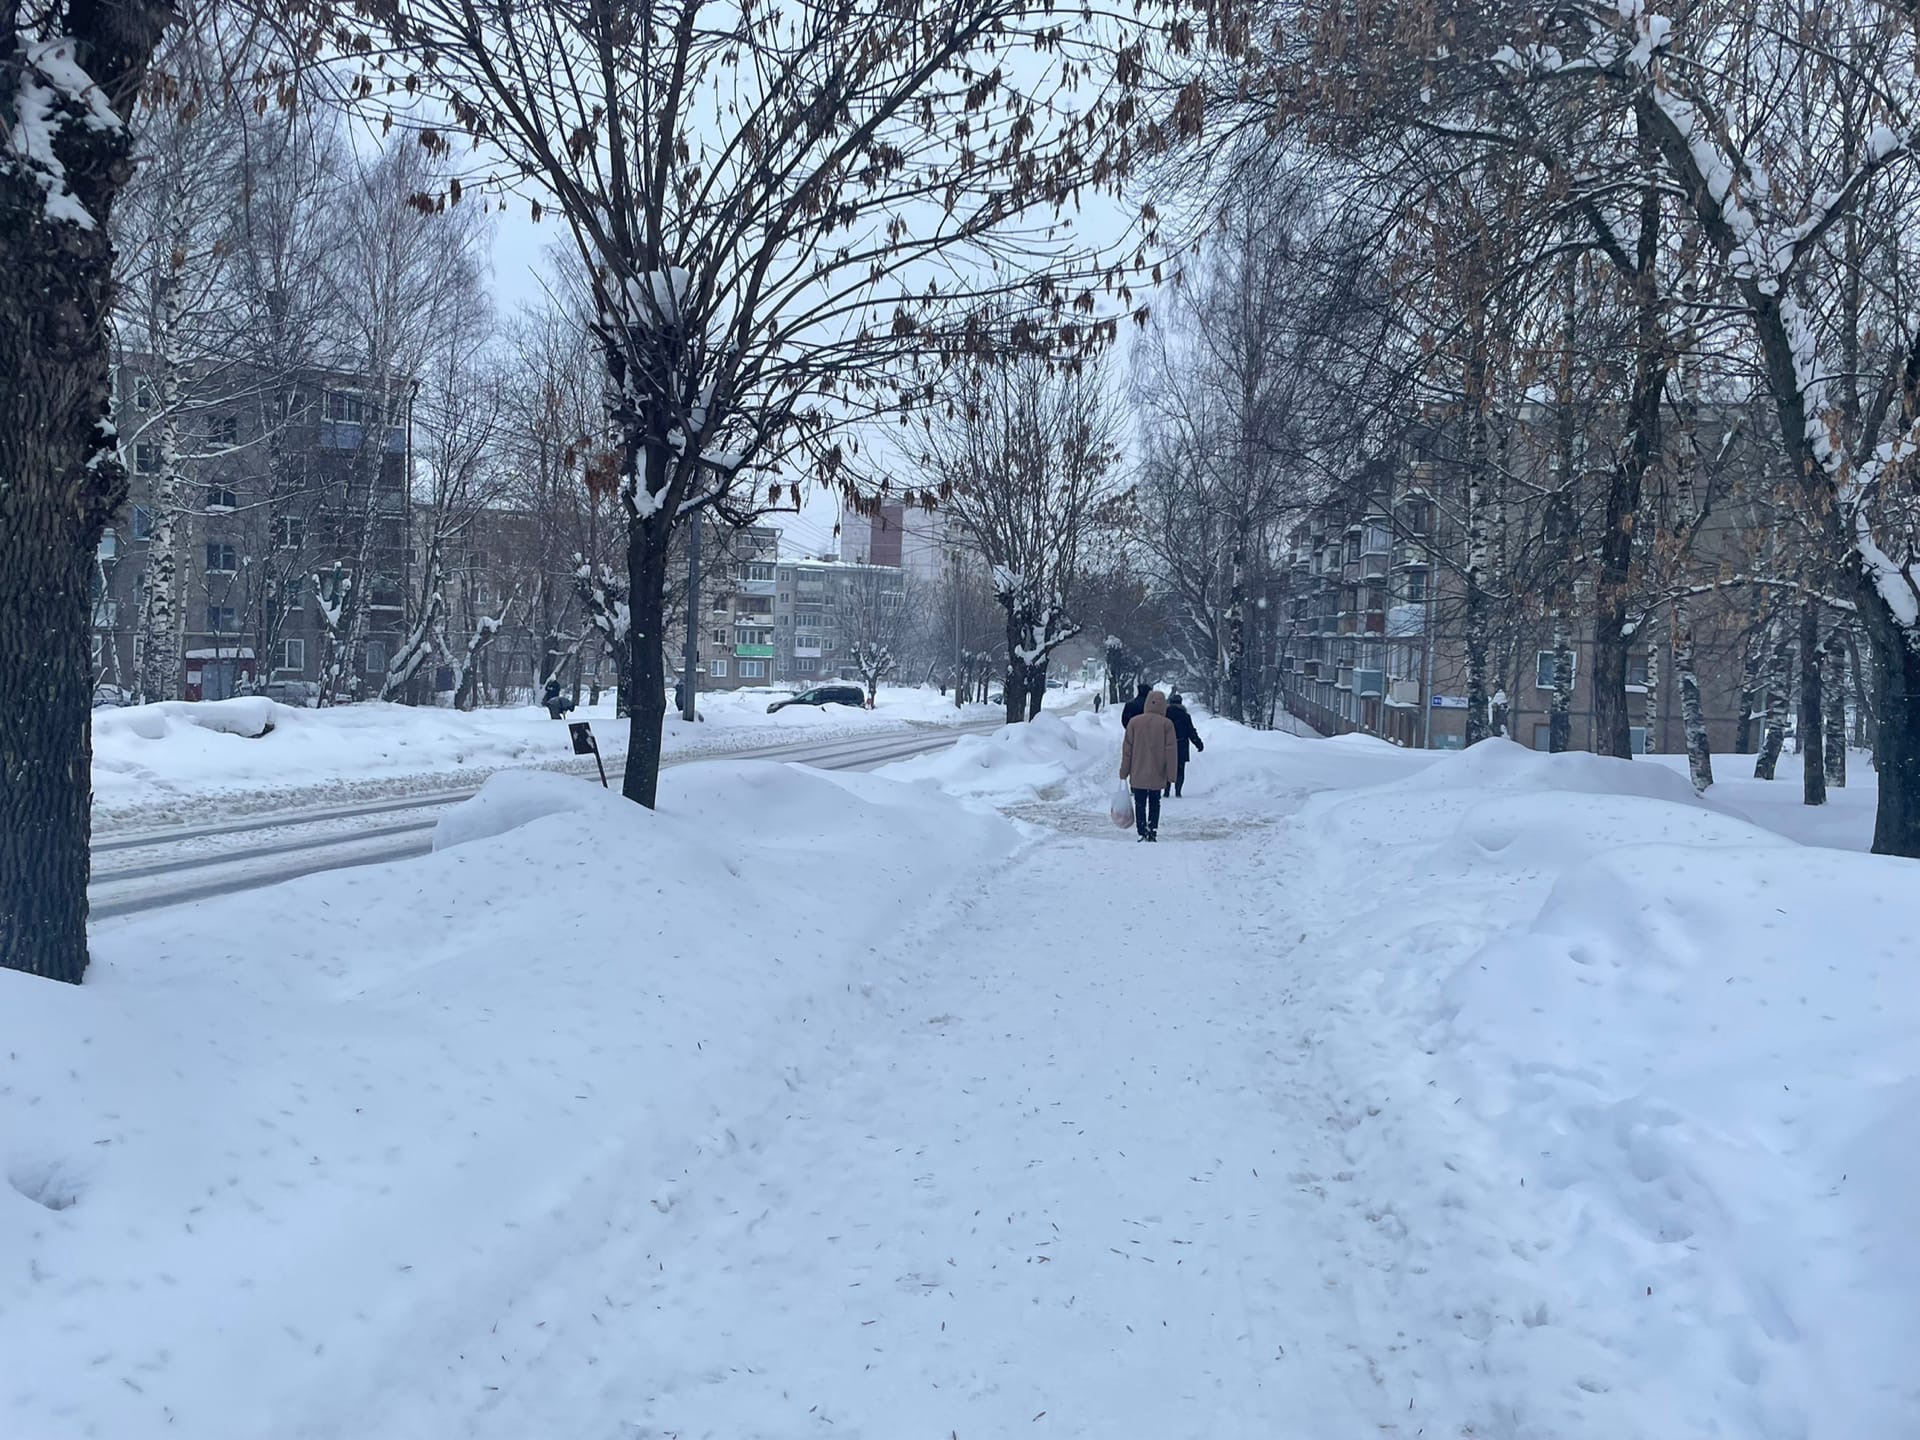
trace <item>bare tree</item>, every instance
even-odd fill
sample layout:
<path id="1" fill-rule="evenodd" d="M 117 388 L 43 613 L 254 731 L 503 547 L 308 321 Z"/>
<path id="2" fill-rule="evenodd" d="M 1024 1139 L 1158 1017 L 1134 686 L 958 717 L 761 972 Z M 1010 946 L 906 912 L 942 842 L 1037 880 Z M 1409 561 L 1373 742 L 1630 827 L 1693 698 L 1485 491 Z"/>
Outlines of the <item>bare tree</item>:
<path id="1" fill-rule="evenodd" d="M 1042 708 L 1050 656 L 1080 631 L 1072 609 L 1089 542 L 1114 497 L 1119 430 L 1114 406 L 1099 371 L 1076 367 L 1058 369 L 1034 359 L 974 368 L 952 388 L 952 418 L 932 424 L 922 464 L 950 494 L 947 503 L 958 529 L 989 570 L 1005 624 L 1005 702 L 1009 723 L 1028 719 Z"/>
<path id="2" fill-rule="evenodd" d="M 1122 178 L 1122 152 L 1147 152 L 1179 133 L 1152 121 L 1137 96 L 1154 16 L 1057 18 L 1014 0 L 960 0 L 935 15 L 916 7 L 852 10 L 827 0 L 749 9 L 681 0 L 648 9 L 511 0 L 480 7 L 457 0 L 371 0 L 361 9 L 418 68 L 418 80 L 448 108 L 457 131 L 485 145 L 564 222 L 589 291 L 618 449 L 631 619 L 624 639 L 632 715 L 624 794 L 654 804 L 665 703 L 661 598 L 675 532 L 706 509 L 742 518 L 784 493 L 785 462 L 802 458 L 826 484 L 846 483 L 845 450 L 834 434 L 862 416 L 897 415 L 923 401 L 940 366 L 978 340 L 966 320 L 984 298 L 1023 289 L 1055 311 L 1053 343 L 1072 348 L 1112 334 L 1118 320 L 1075 313 L 1098 309 L 1090 282 L 1118 277 L 1070 241 L 1068 206 Z M 379 103 L 395 89 L 371 74 L 355 88 Z"/>
<path id="3" fill-rule="evenodd" d="M 327 619 L 319 698 L 322 704 L 357 693 L 371 614 L 384 585 L 398 591 L 398 575 L 382 574 L 377 552 L 392 550 L 406 499 L 404 474 L 390 474 L 389 455 L 408 448 L 416 386 L 431 357 L 453 343 L 459 328 L 470 324 L 480 297 L 480 254 L 485 240 L 484 220 L 473 207 L 442 209 L 424 197 L 436 177 L 423 149 L 398 142 L 360 168 L 343 189 L 343 220 L 357 240 L 334 254 L 329 281 L 338 306 L 340 358 L 356 383 L 341 412 L 322 418 L 347 458 L 343 476 L 343 522 L 336 534 L 336 581 L 320 613 Z"/>
<path id="4" fill-rule="evenodd" d="M 506 489 L 496 453 L 503 415 L 502 379 L 485 354 L 486 332 L 479 324 L 448 336 L 444 349 L 428 357 L 416 402 L 416 448 L 425 474 L 414 498 L 414 548 L 417 558 L 407 595 L 407 622 L 404 637 L 389 660 L 378 699 L 420 698 L 417 676 L 430 659 L 449 656 L 447 586 L 456 548 Z"/>
<path id="5" fill-rule="evenodd" d="M 917 590 L 905 570 L 868 565 L 857 570 L 843 581 L 836 596 L 836 612 L 849 658 L 867 692 L 869 707 L 877 701 L 880 684 L 899 670 L 914 636 Z"/>

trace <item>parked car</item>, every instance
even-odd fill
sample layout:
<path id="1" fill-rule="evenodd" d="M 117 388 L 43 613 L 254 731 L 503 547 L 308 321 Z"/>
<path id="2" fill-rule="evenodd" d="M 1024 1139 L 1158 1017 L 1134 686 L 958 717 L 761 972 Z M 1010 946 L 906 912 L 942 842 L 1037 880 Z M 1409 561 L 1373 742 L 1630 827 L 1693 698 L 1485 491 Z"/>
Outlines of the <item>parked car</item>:
<path id="1" fill-rule="evenodd" d="M 805 705 L 819 707 L 836 704 L 857 708 L 864 708 L 866 698 L 864 690 L 856 685 L 824 685 L 811 688 L 789 697 L 769 704 L 766 712 L 770 714 L 792 705 Z"/>

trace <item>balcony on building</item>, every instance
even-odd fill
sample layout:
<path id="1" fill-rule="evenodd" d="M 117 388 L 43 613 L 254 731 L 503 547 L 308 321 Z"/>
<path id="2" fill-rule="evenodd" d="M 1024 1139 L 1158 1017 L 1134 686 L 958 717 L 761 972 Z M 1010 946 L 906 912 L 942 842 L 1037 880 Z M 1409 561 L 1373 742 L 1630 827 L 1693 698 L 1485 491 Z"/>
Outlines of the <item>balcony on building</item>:
<path id="1" fill-rule="evenodd" d="M 1385 612 L 1384 633 L 1391 637 L 1405 637 L 1422 634 L 1426 627 L 1426 607 L 1424 603 L 1395 604 Z"/>
<path id="2" fill-rule="evenodd" d="M 1385 676 L 1383 670 L 1372 668 L 1356 668 L 1350 672 L 1352 688 L 1355 694 L 1362 698 L 1379 698 L 1385 691 Z"/>
<path id="3" fill-rule="evenodd" d="M 733 646 L 733 653 L 736 658 L 747 659 L 771 659 L 774 655 L 774 646 L 770 644 L 743 644 Z"/>
<path id="4" fill-rule="evenodd" d="M 1418 679 L 1396 678 L 1389 682 L 1386 703 L 1390 706 L 1401 708 L 1416 708 L 1420 707 L 1422 685 Z"/>

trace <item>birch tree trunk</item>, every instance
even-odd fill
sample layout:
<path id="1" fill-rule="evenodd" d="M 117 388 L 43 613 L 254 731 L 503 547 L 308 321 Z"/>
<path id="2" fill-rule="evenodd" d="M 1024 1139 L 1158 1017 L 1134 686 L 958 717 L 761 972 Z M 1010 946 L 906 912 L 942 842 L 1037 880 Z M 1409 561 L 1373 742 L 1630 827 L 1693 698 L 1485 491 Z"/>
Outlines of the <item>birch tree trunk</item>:
<path id="1" fill-rule="evenodd" d="M 1761 620 L 1759 592 L 1755 589 L 1749 601 L 1743 649 L 1735 750 L 1739 754 L 1754 754 L 1754 724 L 1757 716 L 1770 637 L 1771 625 Z"/>
<path id="2" fill-rule="evenodd" d="M 1649 639 L 1643 719 L 1645 738 L 1643 754 L 1657 754 L 1660 749 L 1660 692 L 1661 674 L 1659 660 L 1659 647 L 1657 641 Z"/>
<path id="3" fill-rule="evenodd" d="M 1565 610 L 1556 608 L 1552 641 L 1553 669 L 1553 685 L 1549 706 L 1549 749 L 1551 753 L 1565 753 L 1571 747 L 1571 713 L 1574 684 L 1574 653 L 1571 645 Z"/>
<path id="4" fill-rule="evenodd" d="M 182 558 L 190 541 L 183 508 L 184 484 L 180 472 L 179 414 L 181 358 L 178 353 L 182 287 L 179 264 L 184 245 L 183 226 L 171 222 L 173 203 L 168 205 L 162 227 L 174 244 L 161 246 L 160 270 L 154 282 L 155 294 L 150 381 L 160 419 L 150 433 L 158 467 L 152 483 L 148 548 L 141 583 L 136 645 L 139 656 L 137 698 L 143 702 L 171 700 L 181 696 L 184 673 L 180 642 L 183 627 L 181 609 Z"/>
<path id="5" fill-rule="evenodd" d="M 1690 779 L 1697 792 L 1704 793 L 1713 783 L 1711 746 L 1704 717 L 1700 686 L 1695 663 L 1690 600 L 1683 594 L 1675 597 L 1670 608 L 1673 660 L 1680 696 Z"/>
<path id="6" fill-rule="evenodd" d="M 1770 627 L 1770 657 L 1767 669 L 1767 691 L 1762 745 L 1754 773 L 1756 779 L 1771 781 L 1775 778 L 1776 763 L 1784 744 L 1791 685 L 1794 647 L 1786 624 L 1782 620 Z"/>
<path id="7" fill-rule="evenodd" d="M 1837 632 L 1828 636 L 1825 643 L 1826 671 L 1823 683 L 1825 718 L 1823 727 L 1825 780 L 1828 788 L 1844 788 L 1847 783 L 1848 730 L 1846 720 L 1846 651 Z"/>

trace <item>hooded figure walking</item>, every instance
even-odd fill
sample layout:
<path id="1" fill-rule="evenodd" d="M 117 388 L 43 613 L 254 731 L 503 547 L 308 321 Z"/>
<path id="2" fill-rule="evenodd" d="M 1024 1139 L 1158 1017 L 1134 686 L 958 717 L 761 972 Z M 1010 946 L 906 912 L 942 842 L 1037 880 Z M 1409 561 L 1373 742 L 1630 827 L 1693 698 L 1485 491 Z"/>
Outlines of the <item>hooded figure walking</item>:
<path id="1" fill-rule="evenodd" d="M 1119 774 L 1132 790 L 1139 842 L 1156 842 L 1163 790 L 1174 782 L 1178 771 L 1178 738 L 1173 724 L 1167 717 L 1167 696 L 1155 689 L 1145 697 L 1142 712 L 1127 723 L 1124 734 Z"/>
<path id="2" fill-rule="evenodd" d="M 1165 793 L 1177 797 L 1182 796 L 1185 773 L 1192 751 L 1204 751 L 1204 746 L 1190 713 L 1185 707 L 1180 692 L 1174 691 L 1168 699 L 1167 716 L 1175 728 L 1178 746 L 1177 770 L 1172 783 Z"/>
<path id="3" fill-rule="evenodd" d="M 1148 696 L 1152 687 L 1149 683 L 1144 681 L 1139 683 L 1136 695 L 1123 706 L 1121 718 L 1123 729 L 1142 713 Z"/>

